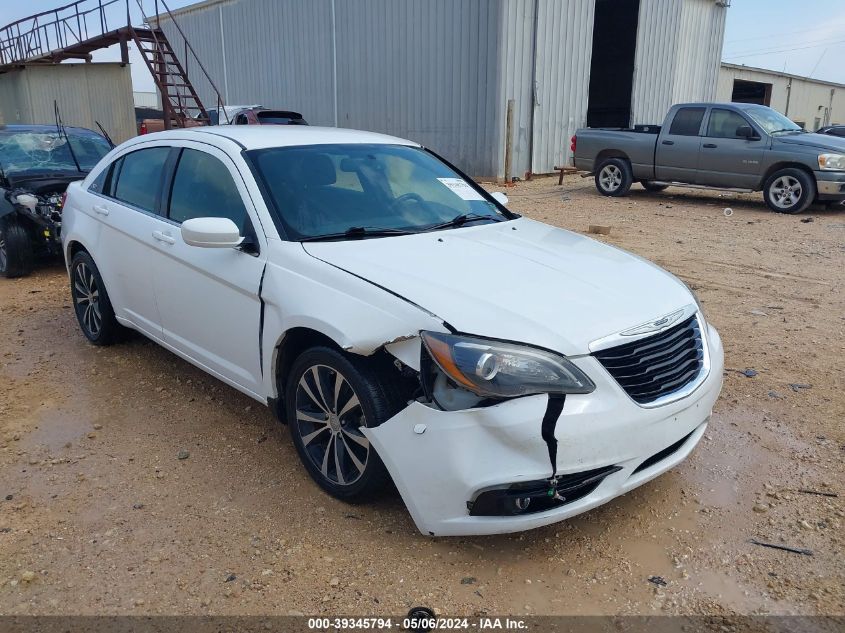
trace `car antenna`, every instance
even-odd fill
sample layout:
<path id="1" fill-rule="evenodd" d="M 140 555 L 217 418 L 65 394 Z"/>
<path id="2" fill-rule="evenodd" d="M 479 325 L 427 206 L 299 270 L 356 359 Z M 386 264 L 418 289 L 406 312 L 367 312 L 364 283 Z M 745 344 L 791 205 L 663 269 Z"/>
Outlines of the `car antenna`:
<path id="1" fill-rule="evenodd" d="M 56 100 L 54 100 L 54 111 L 56 122 L 57 130 L 60 135 L 64 137 L 68 148 L 78 171 L 83 172 L 74 151 L 71 143 L 64 128 L 64 126 L 60 116 L 59 108 Z"/>
<path id="2" fill-rule="evenodd" d="M 114 149 L 115 145 L 110 137 L 104 128 L 99 122 L 95 120 L 95 122 L 98 127 L 105 138 L 108 142 L 111 148 Z"/>

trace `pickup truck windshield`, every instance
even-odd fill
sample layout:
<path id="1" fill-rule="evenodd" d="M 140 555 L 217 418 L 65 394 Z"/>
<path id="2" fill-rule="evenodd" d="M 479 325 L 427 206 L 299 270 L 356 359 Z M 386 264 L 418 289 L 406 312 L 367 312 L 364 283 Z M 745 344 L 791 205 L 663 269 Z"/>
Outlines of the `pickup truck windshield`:
<path id="1" fill-rule="evenodd" d="M 95 132 L 68 129 L 64 135 L 55 130 L 43 131 L 30 131 L 4 130 L 0 131 L 0 167 L 6 175 L 19 174 L 25 172 L 37 173 L 62 172 L 78 172 L 74 154 L 83 173 L 90 171 L 111 148 L 106 140 Z M 68 142 L 73 150 L 72 154 Z"/>
<path id="2" fill-rule="evenodd" d="M 474 184 L 468 181 L 424 149 L 410 146 L 366 144 L 328 144 L 322 145 L 259 149 L 246 152 L 265 185 L 269 200 L 290 239 L 301 240 L 379 237 L 450 228 L 468 223 L 487 223 L 511 219 L 511 215 Z"/>
<path id="3" fill-rule="evenodd" d="M 748 108 L 745 112 L 767 133 L 771 135 L 781 133 L 797 133 L 805 131 L 802 128 L 786 117 L 771 108 L 761 106 L 759 107 Z"/>

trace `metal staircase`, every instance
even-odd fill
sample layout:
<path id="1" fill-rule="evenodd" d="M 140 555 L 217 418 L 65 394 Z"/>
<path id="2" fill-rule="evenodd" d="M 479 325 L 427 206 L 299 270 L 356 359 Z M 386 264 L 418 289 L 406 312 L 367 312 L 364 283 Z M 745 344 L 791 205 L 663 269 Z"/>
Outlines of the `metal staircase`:
<path id="1" fill-rule="evenodd" d="M 146 64 L 161 95 L 165 128 L 210 124 L 208 112 L 191 82 L 187 70 L 188 61 L 193 57 L 193 64 L 201 72 L 216 98 L 218 108 L 223 105 L 222 97 L 164 1 L 154 0 L 154 16 L 146 17 L 140 0 L 135 0 L 142 16 L 143 26 L 133 26 L 130 9 L 130 0 L 78 0 L 72 3 L 13 22 L 0 29 L 0 73 L 7 72 L 26 64 L 52 64 L 71 59 L 90 61 L 92 51 L 120 44 L 122 63 L 128 63 L 128 41 L 134 42 Z M 184 42 L 183 62 L 179 59 L 161 27 L 162 17 L 171 22 Z M 165 12 L 160 13 L 159 4 Z"/>

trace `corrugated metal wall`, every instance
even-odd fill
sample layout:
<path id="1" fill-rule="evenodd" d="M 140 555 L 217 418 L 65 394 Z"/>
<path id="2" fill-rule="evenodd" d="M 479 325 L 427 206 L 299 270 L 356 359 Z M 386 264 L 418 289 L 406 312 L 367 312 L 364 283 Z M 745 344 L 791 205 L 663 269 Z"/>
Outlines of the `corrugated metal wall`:
<path id="1" fill-rule="evenodd" d="M 632 123 L 662 123 L 668 108 L 672 105 L 676 58 L 678 47 L 679 27 L 683 0 L 640 0 L 639 23 L 638 28 L 632 100 Z"/>
<path id="2" fill-rule="evenodd" d="M 335 125 L 334 45 L 337 59 L 337 124 L 343 127 L 360 128 L 392 134 L 421 142 L 474 175 L 493 175 L 498 131 L 493 124 L 495 115 L 498 3 L 485 0 L 362 0 L 334 3 L 330 0 L 249 0 L 243 0 L 176 11 L 176 19 L 228 104 L 253 103 L 301 111 L 311 124 Z M 182 40 L 171 21 L 164 19 L 162 26 L 181 59 L 184 53 Z M 209 108 L 214 101 L 213 92 L 189 69 L 189 75 Z M 332 23 L 337 24 L 335 44 L 332 40 Z"/>
<path id="3" fill-rule="evenodd" d="M 502 133 L 498 149 L 499 161 L 498 177 L 504 176 L 505 135 L 507 100 L 514 99 L 512 175 L 522 177 L 528 172 L 547 173 L 570 160 L 570 139 L 577 128 L 586 125 L 595 0 L 504 0 L 500 58 L 500 86 L 498 126 Z M 534 60 L 535 5 L 537 9 L 536 24 L 536 64 Z"/>
<path id="4" fill-rule="evenodd" d="M 709 101 L 715 98 L 727 8 L 718 4 L 715 0 L 640 0 L 640 7 L 632 106 L 632 123 L 658 124 L 662 122 L 669 107 L 675 103 L 693 101 Z"/>
<path id="5" fill-rule="evenodd" d="M 567 164 L 570 156 L 570 139 L 577 129 L 586 124 L 592 53 L 592 35 L 595 4 L 594 0 L 540 0 L 537 41 L 535 114 L 533 136 L 534 141 L 532 171 L 536 173 L 549 173 L 557 166 Z"/>
<path id="6" fill-rule="evenodd" d="M 99 131 L 96 122 L 101 123 L 116 144 L 136 135 L 136 129 L 130 69 L 117 63 L 90 63 L 81 64 L 32 65 L 0 75 L 0 118 L 4 123 L 55 124 L 54 100 L 58 103 L 63 122 L 69 126 L 77 126 Z"/>
<path id="7" fill-rule="evenodd" d="M 682 6 L 673 97 L 674 103 L 693 101 L 711 101 L 715 99 L 720 65 L 726 14 L 727 9 L 712 0 L 684 0 Z"/>
<path id="8" fill-rule="evenodd" d="M 477 177 L 504 176 L 506 111 L 509 98 L 515 101 L 511 174 L 544 173 L 570 161 L 569 140 L 576 129 L 586 124 L 595 0 L 310 0 L 222 0 L 176 11 L 176 17 L 228 104 L 255 103 L 300 110 L 311 123 L 378 130 L 419 141 Z M 715 94 L 725 9 L 712 0 L 641 0 L 633 92 L 633 123 L 658 123 L 675 100 L 712 99 Z M 209 107 L 215 102 L 210 89 L 188 64 L 190 74 Z M 184 46 L 171 21 L 162 24 L 176 51 L 183 57 Z"/>

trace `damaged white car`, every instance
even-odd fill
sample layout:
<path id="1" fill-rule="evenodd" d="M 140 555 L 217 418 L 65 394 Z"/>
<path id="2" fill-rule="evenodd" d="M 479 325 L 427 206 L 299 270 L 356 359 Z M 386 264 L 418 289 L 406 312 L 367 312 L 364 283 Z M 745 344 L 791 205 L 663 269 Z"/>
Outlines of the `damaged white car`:
<path id="1" fill-rule="evenodd" d="M 62 235 L 75 310 L 83 334 L 96 345 L 115 342 L 124 327 L 134 329 L 237 389 L 270 406 L 286 424 L 306 470 L 325 491 L 344 500 L 362 500 L 393 481 L 421 532 L 437 536 L 511 532 L 552 523 L 602 504 L 675 466 L 692 451 L 704 432 L 722 383 L 723 349 L 717 332 L 707 323 L 692 292 L 677 278 L 644 260 L 582 236 L 508 212 L 504 194 L 489 194 L 439 157 L 410 141 L 359 131 L 310 127 L 275 129 L 232 126 L 167 131 L 130 140 L 109 153 L 84 181 L 69 185 Z"/>

